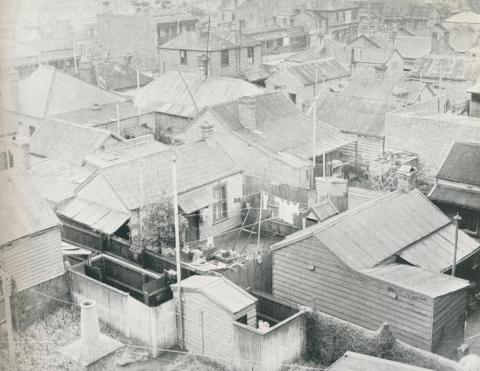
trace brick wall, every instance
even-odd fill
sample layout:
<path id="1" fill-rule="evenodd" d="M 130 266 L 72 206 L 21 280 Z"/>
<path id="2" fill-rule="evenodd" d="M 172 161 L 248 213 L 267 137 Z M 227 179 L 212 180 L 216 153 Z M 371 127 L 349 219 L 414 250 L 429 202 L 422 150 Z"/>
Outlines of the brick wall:
<path id="1" fill-rule="evenodd" d="M 215 76 L 236 76 L 240 73 L 249 70 L 257 68 L 262 64 L 262 51 L 261 46 L 254 47 L 254 60 L 253 64 L 247 63 L 247 48 L 242 48 L 241 51 L 234 49 L 228 50 L 229 54 L 229 65 L 222 67 L 221 62 L 221 51 L 214 51 L 209 53 L 210 61 L 210 75 Z M 207 54 L 203 51 L 187 50 L 187 65 L 180 64 L 180 50 L 172 49 L 166 49 L 158 48 L 160 73 L 171 71 L 176 71 L 194 73 L 198 73 L 198 57 Z"/>
<path id="2" fill-rule="evenodd" d="M 419 163 L 427 180 L 433 180 L 436 175 L 454 140 L 463 140 L 480 141 L 480 119 L 437 114 L 425 115 L 422 117 L 394 112 L 386 114 L 385 135 L 385 146 L 387 150 L 392 149 L 408 151 L 418 154 L 419 158 Z M 424 103 L 436 105 L 436 100 Z"/>

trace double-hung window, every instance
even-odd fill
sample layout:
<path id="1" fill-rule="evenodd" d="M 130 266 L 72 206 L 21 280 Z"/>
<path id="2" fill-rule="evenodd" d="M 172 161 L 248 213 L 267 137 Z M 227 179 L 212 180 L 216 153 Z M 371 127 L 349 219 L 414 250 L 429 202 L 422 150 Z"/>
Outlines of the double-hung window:
<path id="1" fill-rule="evenodd" d="M 229 64 L 229 50 L 222 50 L 221 53 L 221 67 L 227 67 Z"/>
<path id="2" fill-rule="evenodd" d="M 248 47 L 247 50 L 247 63 L 249 64 L 253 64 L 254 62 L 254 47 Z"/>
<path id="3" fill-rule="evenodd" d="M 180 64 L 185 65 L 187 65 L 187 50 L 180 50 Z"/>
<path id="4" fill-rule="evenodd" d="M 214 187 L 213 191 L 214 195 L 214 200 L 213 221 L 215 222 L 220 221 L 227 218 L 228 216 L 227 197 L 227 193 L 226 184 L 221 184 Z"/>

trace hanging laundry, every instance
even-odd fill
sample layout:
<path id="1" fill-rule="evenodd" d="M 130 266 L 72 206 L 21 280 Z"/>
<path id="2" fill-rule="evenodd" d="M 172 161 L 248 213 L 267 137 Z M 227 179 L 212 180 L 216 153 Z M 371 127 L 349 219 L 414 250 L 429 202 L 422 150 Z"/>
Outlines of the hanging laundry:
<path id="1" fill-rule="evenodd" d="M 276 197 L 275 198 L 275 202 L 278 203 L 278 218 L 288 223 L 293 225 L 294 221 L 294 215 L 298 215 L 299 213 L 299 204 L 286 200 Z"/>
<path id="2" fill-rule="evenodd" d="M 263 210 L 267 210 L 268 208 L 268 196 L 269 196 L 267 192 L 262 191 L 261 196 L 261 207 Z"/>

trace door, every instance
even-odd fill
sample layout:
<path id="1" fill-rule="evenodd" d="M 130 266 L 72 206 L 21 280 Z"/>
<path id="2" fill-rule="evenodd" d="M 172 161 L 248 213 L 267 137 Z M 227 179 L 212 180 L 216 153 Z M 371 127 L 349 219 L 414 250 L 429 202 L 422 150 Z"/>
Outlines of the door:
<path id="1" fill-rule="evenodd" d="M 193 213 L 185 215 L 188 224 L 186 229 L 185 236 L 185 242 L 188 243 L 193 242 L 199 240 L 199 228 L 200 218 L 199 211 L 198 211 L 193 212 Z"/>

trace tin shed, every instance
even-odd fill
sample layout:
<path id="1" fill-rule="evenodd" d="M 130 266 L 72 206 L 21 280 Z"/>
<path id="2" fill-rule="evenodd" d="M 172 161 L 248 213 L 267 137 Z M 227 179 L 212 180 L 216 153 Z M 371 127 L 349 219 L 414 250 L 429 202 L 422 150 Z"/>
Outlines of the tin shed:
<path id="1" fill-rule="evenodd" d="M 221 362 L 231 364 L 234 357 L 234 320 L 256 328 L 256 305 L 257 299 L 233 283 L 222 277 L 194 275 L 181 282 L 182 290 L 184 341 L 186 349 L 194 353 L 208 356 L 217 359 Z M 174 293 L 175 300 L 178 300 L 178 284 L 170 286 Z"/>

